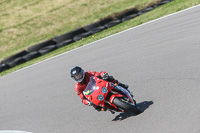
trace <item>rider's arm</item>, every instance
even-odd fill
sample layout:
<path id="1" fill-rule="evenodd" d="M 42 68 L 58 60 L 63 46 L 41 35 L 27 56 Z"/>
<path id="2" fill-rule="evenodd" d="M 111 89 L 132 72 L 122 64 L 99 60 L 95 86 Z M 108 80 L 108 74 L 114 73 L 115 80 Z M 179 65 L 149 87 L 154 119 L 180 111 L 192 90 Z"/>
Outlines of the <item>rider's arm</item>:
<path id="1" fill-rule="evenodd" d="M 109 76 L 107 72 L 103 71 L 100 72 L 100 73 L 93 71 L 88 71 L 88 73 L 92 76 L 94 76 L 102 79 L 110 82 L 117 83 L 119 82 L 113 78 L 115 77 L 112 76 Z"/>
<path id="2" fill-rule="evenodd" d="M 103 71 L 99 73 L 100 72 L 92 71 L 87 71 L 87 73 L 91 76 L 93 76 L 101 78 L 104 73 L 105 73 L 107 72 L 103 72 Z"/>
<path id="3" fill-rule="evenodd" d="M 80 93 L 79 96 L 81 99 L 83 104 L 88 105 L 88 101 L 89 102 L 84 96 L 83 93 Z"/>
<path id="4" fill-rule="evenodd" d="M 83 94 L 82 88 L 76 84 L 75 87 L 76 94 L 80 97 L 83 104 L 88 105 L 88 101 Z"/>

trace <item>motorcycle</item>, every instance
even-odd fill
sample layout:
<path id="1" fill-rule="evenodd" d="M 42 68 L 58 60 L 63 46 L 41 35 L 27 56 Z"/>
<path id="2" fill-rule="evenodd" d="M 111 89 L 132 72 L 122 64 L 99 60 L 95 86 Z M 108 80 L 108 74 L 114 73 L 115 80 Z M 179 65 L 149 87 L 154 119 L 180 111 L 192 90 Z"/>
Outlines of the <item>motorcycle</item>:
<path id="1" fill-rule="evenodd" d="M 96 106 L 94 107 L 96 107 L 100 106 L 102 111 L 104 111 L 108 110 L 112 113 L 114 114 L 116 112 L 130 112 L 136 114 L 142 113 L 139 107 L 137 107 L 136 102 L 132 97 L 129 91 L 126 89 L 122 87 L 117 85 L 117 83 L 113 84 L 115 83 L 110 82 L 100 79 L 97 77 L 92 76 L 91 78 L 90 76 L 90 81 L 87 86 L 85 90 L 83 92 L 84 96 Z"/>

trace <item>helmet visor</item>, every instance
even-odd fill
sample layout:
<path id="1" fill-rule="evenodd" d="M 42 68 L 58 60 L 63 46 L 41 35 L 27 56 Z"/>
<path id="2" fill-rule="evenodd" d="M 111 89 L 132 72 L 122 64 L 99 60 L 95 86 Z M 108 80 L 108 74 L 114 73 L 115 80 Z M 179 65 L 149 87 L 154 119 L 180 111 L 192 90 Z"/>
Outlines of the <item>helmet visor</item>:
<path id="1" fill-rule="evenodd" d="M 74 76 L 74 78 L 76 81 L 80 81 L 83 77 L 83 75 L 84 74 L 80 73 L 79 74 Z"/>

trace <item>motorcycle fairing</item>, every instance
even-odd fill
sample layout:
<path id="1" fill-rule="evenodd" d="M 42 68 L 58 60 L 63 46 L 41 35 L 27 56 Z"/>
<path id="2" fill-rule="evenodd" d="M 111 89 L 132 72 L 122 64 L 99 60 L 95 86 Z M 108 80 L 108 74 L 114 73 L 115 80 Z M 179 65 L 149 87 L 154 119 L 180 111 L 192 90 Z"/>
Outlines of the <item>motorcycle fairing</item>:
<path id="1" fill-rule="evenodd" d="M 125 89 L 119 86 L 113 84 L 113 83 L 105 81 L 96 77 L 92 76 L 91 78 L 90 76 L 90 81 L 86 88 L 83 92 L 83 93 L 87 99 L 93 103 L 94 105 L 99 106 L 110 108 L 117 111 L 117 112 L 121 112 L 120 111 L 113 103 L 113 99 L 116 97 L 122 97 L 124 99 L 129 101 L 131 105 L 132 104 L 135 105 L 131 96 L 129 92 Z M 105 100 L 106 99 L 108 94 L 113 94 L 107 99 L 110 103 L 110 105 L 111 106 L 107 107 L 107 104 L 104 103 L 106 103 Z M 100 100 L 98 100 L 98 96 L 100 95 L 104 96 L 104 99 Z M 105 91 L 102 91 L 102 88 L 107 89 L 107 90 L 106 94 Z M 113 92 L 115 93 L 112 93 Z"/>
<path id="2" fill-rule="evenodd" d="M 107 82 L 103 80 L 93 76 L 91 78 L 90 76 L 90 81 L 87 86 L 85 90 L 84 89 L 83 93 L 87 99 L 91 101 L 93 104 L 101 106 L 104 106 L 104 102 L 103 102 L 108 94 L 108 92 L 109 92 L 111 88 L 109 86 L 109 82 Z M 99 95 L 103 95 L 104 96 L 104 100 L 102 101 L 97 100 L 97 98 Z M 105 94 L 101 91 L 103 87 L 106 87 L 108 90 L 109 91 Z"/>
<path id="3" fill-rule="evenodd" d="M 133 100 L 130 93 L 124 88 L 122 87 L 117 85 L 116 87 L 112 82 L 112 86 L 116 89 L 123 93 L 130 101 L 130 102 L 134 104 Z M 113 101 L 113 99 L 109 100 L 112 101 Z"/>

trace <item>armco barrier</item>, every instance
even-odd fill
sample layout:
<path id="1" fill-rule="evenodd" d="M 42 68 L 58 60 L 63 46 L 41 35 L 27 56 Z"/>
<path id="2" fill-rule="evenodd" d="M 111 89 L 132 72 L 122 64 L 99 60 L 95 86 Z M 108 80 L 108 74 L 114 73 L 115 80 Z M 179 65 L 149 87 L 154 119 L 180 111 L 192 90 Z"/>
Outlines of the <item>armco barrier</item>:
<path id="1" fill-rule="evenodd" d="M 94 34 L 103 30 L 107 28 L 110 28 L 122 22 L 129 20 L 145 13 L 154 9 L 155 8 L 172 1 L 174 0 L 161 0 L 160 2 L 156 4 L 139 11 L 133 8 L 133 9 L 126 10 L 118 14 L 114 17 L 110 16 L 100 20 L 100 21 L 85 26 L 77 29 L 58 36 L 56 36 L 53 38 L 35 45 L 28 48 L 27 51 L 25 50 L 22 51 L 5 59 L 2 60 L 0 64 L 0 72 L 2 72 L 17 65 L 21 64 L 25 62 L 36 58 L 40 56 L 50 52 L 56 49 L 67 45 L 74 42 L 74 41 L 78 41 L 90 35 Z"/>

